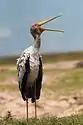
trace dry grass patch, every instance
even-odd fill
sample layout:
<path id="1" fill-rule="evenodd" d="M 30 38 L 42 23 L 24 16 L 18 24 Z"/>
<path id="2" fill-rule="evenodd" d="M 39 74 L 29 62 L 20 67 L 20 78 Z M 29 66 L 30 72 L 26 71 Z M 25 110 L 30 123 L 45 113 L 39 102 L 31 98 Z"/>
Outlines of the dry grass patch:
<path id="1" fill-rule="evenodd" d="M 20 91 L 18 89 L 18 85 L 14 84 L 0 84 L 0 92 L 7 91 L 11 92 Z"/>
<path id="2" fill-rule="evenodd" d="M 83 85 L 83 70 L 81 69 L 65 69 L 59 70 L 61 69 L 56 69 L 50 70 L 52 69 L 48 69 L 44 70 L 45 73 L 47 78 L 43 85 L 44 92 L 45 90 L 47 94 L 51 92 L 52 92 L 55 94 L 52 96 L 56 97 L 54 96 L 61 95 L 69 95 L 74 93 L 78 91 L 80 92 L 81 89 L 82 91 Z M 51 96 L 50 93 L 49 95 Z"/>

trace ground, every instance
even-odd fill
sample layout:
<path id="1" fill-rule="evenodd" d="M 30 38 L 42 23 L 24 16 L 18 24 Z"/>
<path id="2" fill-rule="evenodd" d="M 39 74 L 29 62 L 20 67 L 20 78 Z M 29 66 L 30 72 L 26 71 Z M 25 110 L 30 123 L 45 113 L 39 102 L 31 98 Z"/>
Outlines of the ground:
<path id="1" fill-rule="evenodd" d="M 68 78 L 70 78 L 70 72 L 72 73 L 73 72 L 74 74 L 74 71 L 72 71 L 75 67 L 75 64 L 79 61 L 77 60 L 73 61 L 66 61 L 54 63 L 49 64 L 45 63 L 43 69 L 44 69 L 43 86 L 41 93 L 41 95 L 40 100 L 37 101 L 37 105 L 38 117 L 46 116 L 51 115 L 58 116 L 60 117 L 69 115 L 74 114 L 83 113 L 83 88 L 82 90 L 83 84 L 75 88 L 75 86 L 72 88 L 68 86 L 70 85 L 69 83 L 71 83 Z M 27 118 L 26 117 L 26 103 L 22 100 L 19 89 L 18 88 L 18 84 L 16 74 L 16 66 L 8 66 L 4 65 L 6 66 L 0 66 L 1 77 L 0 78 L 0 116 L 2 117 L 6 115 L 8 111 L 10 111 L 12 116 L 13 117 L 19 119 Z M 31 104 L 30 99 L 29 101 L 29 117 L 34 117 L 34 104 Z M 80 80 L 81 82 L 81 77 L 78 79 L 78 75 L 76 75 L 74 80 Z M 82 72 L 82 70 L 76 69 L 75 69 L 75 73 Z M 68 72 L 68 76 L 66 78 L 66 75 Z M 53 85 L 52 87 L 52 83 L 56 83 Z M 66 85 L 68 82 L 68 85 L 67 87 Z M 63 93 L 67 92 L 66 93 L 66 94 Z M 64 81 L 64 85 L 63 84 Z M 79 83 L 81 83 L 80 81 Z M 62 87 L 64 86 L 64 88 Z M 71 90 L 69 90 L 70 88 Z M 71 93 L 69 92 L 71 91 Z"/>

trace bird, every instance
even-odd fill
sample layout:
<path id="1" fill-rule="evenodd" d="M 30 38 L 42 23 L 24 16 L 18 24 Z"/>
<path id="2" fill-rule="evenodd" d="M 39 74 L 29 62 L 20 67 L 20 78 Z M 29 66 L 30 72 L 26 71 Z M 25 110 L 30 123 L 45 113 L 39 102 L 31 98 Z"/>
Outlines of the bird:
<path id="1" fill-rule="evenodd" d="M 35 117 L 37 117 L 36 108 L 36 100 L 39 100 L 41 92 L 42 85 L 43 73 L 43 68 L 42 57 L 40 53 L 41 39 L 41 34 L 45 31 L 63 32 L 65 31 L 61 30 L 56 30 L 48 28 L 42 28 L 41 26 L 61 16 L 62 15 L 58 15 L 58 16 L 53 17 L 43 21 L 39 22 L 36 23 L 31 26 L 30 31 L 30 32 L 33 37 L 34 41 L 33 45 L 27 48 L 22 52 L 20 56 L 17 60 L 17 69 L 18 75 L 17 75 L 18 77 L 19 89 L 21 93 L 22 97 L 23 100 L 26 101 L 27 107 L 27 112 L 28 112 L 28 99 L 31 99 L 32 104 L 33 103 L 35 102 Z M 28 113 L 27 113 L 27 117 L 28 117 Z"/>

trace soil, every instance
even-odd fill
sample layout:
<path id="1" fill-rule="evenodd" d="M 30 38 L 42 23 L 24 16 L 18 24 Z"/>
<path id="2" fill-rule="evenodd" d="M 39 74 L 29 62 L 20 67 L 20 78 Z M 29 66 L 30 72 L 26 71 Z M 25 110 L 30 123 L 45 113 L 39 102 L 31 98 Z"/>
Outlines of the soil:
<path id="1" fill-rule="evenodd" d="M 41 100 L 37 101 L 37 113 L 38 117 L 40 117 L 52 115 L 60 117 L 72 115 L 77 114 L 83 112 L 83 101 L 82 101 L 83 99 L 81 99 L 81 95 L 83 95 L 83 91 L 79 92 L 78 93 L 80 94 L 71 97 L 65 96 L 61 96 L 57 98 L 59 99 L 53 100 L 52 99 L 50 100 L 45 98 L 45 96 L 43 92 L 42 90 L 40 99 Z M 4 92 L 0 92 L 0 116 L 3 117 L 7 115 L 9 110 L 13 118 L 21 119 L 26 118 L 26 102 L 22 100 L 21 96 L 19 91 L 12 92 L 8 92 L 6 91 Z M 62 62 L 55 64 L 53 62 L 52 66 L 51 64 L 46 64 L 44 65 L 44 69 L 51 68 L 51 69 L 55 67 L 56 69 L 56 67 L 61 68 L 73 68 L 78 61 L 74 61 L 68 62 L 68 61 L 66 62 Z M 31 103 L 29 99 L 29 117 L 34 117 L 34 104 Z M 6 67 L 0 67 L 0 69 L 8 68 L 9 71 L 9 69 L 12 70 L 16 70 L 16 67 L 8 67 L 4 66 Z M 13 82 L 13 84 L 17 84 L 17 83 L 16 79 L 15 78 L 14 80 L 12 76 Z M 46 81 L 48 76 L 45 75 L 43 80 L 44 80 L 45 83 L 45 79 Z M 6 83 L 5 81 L 4 83 Z"/>

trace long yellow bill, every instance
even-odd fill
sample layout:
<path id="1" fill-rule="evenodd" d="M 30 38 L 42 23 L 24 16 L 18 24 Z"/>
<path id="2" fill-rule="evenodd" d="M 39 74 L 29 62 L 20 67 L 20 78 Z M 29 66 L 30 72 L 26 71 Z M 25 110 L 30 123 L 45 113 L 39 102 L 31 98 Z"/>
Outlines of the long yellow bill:
<path id="1" fill-rule="evenodd" d="M 46 20 L 36 23 L 41 26 L 42 25 L 47 23 L 61 16 L 62 15 L 59 15 L 57 16 Z"/>
<path id="2" fill-rule="evenodd" d="M 43 28 L 44 32 L 45 30 L 48 31 L 52 31 L 59 32 L 63 32 L 64 34 L 64 30 L 56 30 L 48 28 Z"/>

